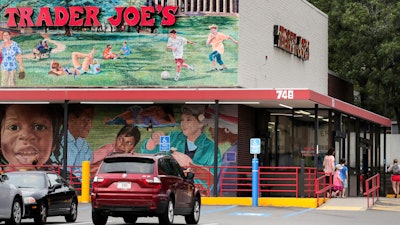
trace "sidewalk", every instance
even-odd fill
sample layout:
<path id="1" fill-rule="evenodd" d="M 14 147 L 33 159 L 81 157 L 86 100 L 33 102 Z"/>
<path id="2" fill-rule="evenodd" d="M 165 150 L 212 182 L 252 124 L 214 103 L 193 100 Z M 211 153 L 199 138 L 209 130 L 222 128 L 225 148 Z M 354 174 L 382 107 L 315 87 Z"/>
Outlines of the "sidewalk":
<path id="1" fill-rule="evenodd" d="M 318 210 L 335 210 L 358 211 L 364 211 L 368 209 L 368 203 L 366 197 L 356 197 L 338 198 L 326 199 L 326 202 L 318 207 L 317 200 L 316 198 L 277 198 L 270 197 L 266 198 L 258 198 L 258 206 L 283 207 L 315 208 Z M 209 205 L 233 205 L 252 206 L 252 198 L 242 197 L 202 197 L 202 204 Z M 374 207 L 372 198 L 369 198 L 369 207 L 372 208 Z M 380 197 L 378 202 L 380 202 L 387 198 Z M 376 197 L 374 200 L 377 201 Z M 400 199 L 398 201 L 400 204 Z"/>
<path id="2" fill-rule="evenodd" d="M 330 199 L 325 203 L 315 210 L 336 210 L 341 211 L 339 210 L 352 211 L 363 211 L 367 210 L 367 206 L 368 202 L 366 197 L 352 197 L 348 198 L 338 198 Z M 391 197 L 390 195 L 386 197 L 379 197 L 379 201 L 375 197 L 375 205 L 372 201 L 372 198 L 368 199 L 370 200 L 369 205 L 369 209 L 372 210 L 391 211 L 400 212 L 400 199 Z"/>
<path id="3" fill-rule="evenodd" d="M 365 197 L 349 197 L 345 198 L 334 198 L 330 199 L 319 207 L 318 206 L 317 210 L 335 210 L 354 211 L 363 211 L 367 210 L 367 204 L 368 206 L 367 198 Z M 370 198 L 370 207 L 371 207 L 373 203 L 372 198 Z"/>

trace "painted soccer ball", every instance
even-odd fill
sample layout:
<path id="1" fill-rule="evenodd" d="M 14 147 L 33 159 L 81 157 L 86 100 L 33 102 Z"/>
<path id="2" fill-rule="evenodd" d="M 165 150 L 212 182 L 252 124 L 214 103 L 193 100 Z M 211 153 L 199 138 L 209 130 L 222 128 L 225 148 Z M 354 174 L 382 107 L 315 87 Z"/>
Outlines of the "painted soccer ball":
<path id="1" fill-rule="evenodd" d="M 168 71 L 164 71 L 161 73 L 161 77 L 164 81 L 165 80 L 169 79 L 170 75 Z"/>

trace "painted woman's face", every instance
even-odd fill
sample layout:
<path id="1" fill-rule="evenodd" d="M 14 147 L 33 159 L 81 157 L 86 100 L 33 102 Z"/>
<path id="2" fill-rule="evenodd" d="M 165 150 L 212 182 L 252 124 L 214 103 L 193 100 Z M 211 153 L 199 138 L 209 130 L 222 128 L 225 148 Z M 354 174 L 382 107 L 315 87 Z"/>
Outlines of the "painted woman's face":
<path id="1" fill-rule="evenodd" d="M 49 114 L 44 107 L 39 105 L 35 106 L 29 105 L 11 105 L 6 109 L 5 116 L 1 124 L 1 150 L 3 155 L 9 164 L 25 164 L 32 165 L 33 161 L 37 161 L 37 165 L 42 165 L 46 163 L 50 156 L 53 150 L 53 132 L 52 121 Z"/>
<path id="2" fill-rule="evenodd" d="M 116 152 L 129 153 L 133 151 L 134 151 L 135 143 L 134 137 L 133 136 L 129 137 L 126 137 L 124 133 L 116 138 L 115 146 L 115 150 Z"/>
<path id="3" fill-rule="evenodd" d="M 203 123 L 199 122 L 195 116 L 191 115 L 182 114 L 181 117 L 181 129 L 184 135 L 189 138 L 189 140 L 193 141 L 195 140 L 191 140 L 190 137 L 197 138 L 202 132 Z"/>
<path id="4" fill-rule="evenodd" d="M 10 34 L 8 32 L 4 32 L 2 35 L 4 41 L 9 41 L 10 39 Z"/>

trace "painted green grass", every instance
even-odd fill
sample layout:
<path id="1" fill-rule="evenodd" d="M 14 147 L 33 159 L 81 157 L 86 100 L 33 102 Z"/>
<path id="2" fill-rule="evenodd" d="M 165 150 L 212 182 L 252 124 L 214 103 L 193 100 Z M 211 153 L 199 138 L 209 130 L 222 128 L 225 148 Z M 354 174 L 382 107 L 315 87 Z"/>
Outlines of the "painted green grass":
<path id="1" fill-rule="evenodd" d="M 238 46 L 229 40 L 225 41 L 225 52 L 222 59 L 229 68 L 227 71 L 207 72 L 212 68 L 208 56 L 212 48 L 205 44 L 209 31 L 208 26 L 214 23 L 219 25 L 219 31 L 230 35 L 238 40 L 238 17 L 213 17 L 197 16 L 195 17 L 183 17 L 178 19 L 174 27 L 159 28 L 157 34 L 126 32 L 103 33 L 91 32 L 75 32 L 72 37 L 63 36 L 62 31 L 56 32 L 50 32 L 50 38 L 66 45 L 65 51 L 51 54 L 51 58 L 38 60 L 25 59 L 24 63 L 27 77 L 23 80 L 18 80 L 18 87 L 44 87 L 48 86 L 63 87 L 81 87 L 124 86 L 147 87 L 170 86 L 219 87 L 228 87 L 237 86 Z M 48 75 L 49 67 L 51 59 L 57 60 L 64 66 L 72 67 L 71 53 L 75 51 L 84 52 L 90 52 L 92 48 L 96 49 L 95 58 L 98 58 L 101 65 L 101 73 L 96 75 L 68 76 L 57 77 L 52 75 Z M 192 71 L 186 69 L 182 69 L 180 81 L 176 82 L 172 79 L 175 75 L 175 65 L 171 51 L 166 50 L 169 29 L 177 29 L 178 34 L 196 43 L 192 45 L 185 45 L 184 58 L 186 63 L 194 65 L 196 70 Z M 120 49 L 124 41 L 128 41 L 133 53 L 128 57 L 115 60 L 103 60 L 101 56 L 104 48 L 107 44 L 112 44 L 114 53 Z M 30 53 L 32 49 L 41 38 L 38 34 L 13 38 L 18 42 L 25 53 Z M 171 77 L 167 80 L 161 80 L 160 75 L 163 70 L 170 71 Z M 55 47 L 51 43 L 49 47 Z"/>
<path id="2" fill-rule="evenodd" d="M 63 36 L 63 31 L 50 31 L 50 39 L 64 43 L 67 48 L 63 52 L 51 54 L 51 58 L 38 60 L 24 59 L 24 63 L 26 70 L 26 79 L 16 81 L 19 87 L 96 87 L 113 86 L 158 87 L 162 86 L 181 87 L 197 86 L 218 87 L 231 87 L 237 85 L 238 46 L 230 41 L 225 42 L 226 53 L 222 57 L 230 70 L 226 72 L 209 73 L 211 66 L 208 57 L 212 47 L 204 45 L 209 32 L 208 26 L 214 23 L 218 24 L 220 32 L 228 34 L 240 41 L 238 34 L 238 17 L 200 17 L 181 17 L 174 27 L 159 28 L 157 34 L 135 33 L 124 32 L 120 33 L 107 33 L 75 32 L 72 37 Z M 74 78 L 73 76 L 64 76 L 58 77 L 48 74 L 50 61 L 54 59 L 66 66 L 72 67 L 71 53 L 75 51 L 88 52 L 94 47 L 96 51 L 95 57 L 99 59 L 101 66 L 101 73 L 97 75 L 85 75 Z M 113 117 L 126 110 L 129 105 L 97 105 L 92 129 L 87 139 L 93 151 L 105 144 L 113 142 L 122 125 L 104 125 L 103 120 L 107 117 Z M 166 51 L 166 43 L 169 36 L 168 33 L 170 29 L 176 29 L 180 35 L 194 42 L 194 46 L 189 45 L 185 46 L 184 57 L 187 63 L 195 65 L 196 71 L 183 70 L 180 80 L 176 83 L 173 79 L 175 66 L 171 51 Z M 111 43 L 115 51 L 121 47 L 123 41 L 128 41 L 133 51 L 129 57 L 116 60 L 101 60 L 102 51 L 106 44 Z M 37 33 L 13 38 L 21 47 L 25 54 L 29 54 L 42 37 Z M 151 133 L 147 132 L 145 128 L 140 128 L 142 137 L 136 148 L 138 150 L 145 139 L 149 138 Z M 172 76 L 169 80 L 161 80 L 160 73 L 165 70 L 169 71 Z M 162 130 L 167 133 L 174 129 L 181 129 L 178 127 L 154 128 L 154 130 Z M 179 112 L 175 112 L 176 118 L 179 122 Z M 49 43 L 50 47 L 56 48 L 53 44 Z"/>

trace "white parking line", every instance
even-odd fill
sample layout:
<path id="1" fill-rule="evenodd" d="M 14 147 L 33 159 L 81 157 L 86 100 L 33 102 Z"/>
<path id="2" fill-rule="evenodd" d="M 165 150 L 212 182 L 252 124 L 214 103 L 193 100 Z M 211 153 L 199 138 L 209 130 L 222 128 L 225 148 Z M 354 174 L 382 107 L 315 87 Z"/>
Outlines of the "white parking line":
<path id="1" fill-rule="evenodd" d="M 201 215 L 205 215 L 207 214 L 219 212 L 223 211 L 237 207 L 237 205 L 231 205 L 233 206 L 221 207 L 217 208 L 217 209 L 205 211 L 201 211 Z"/>

